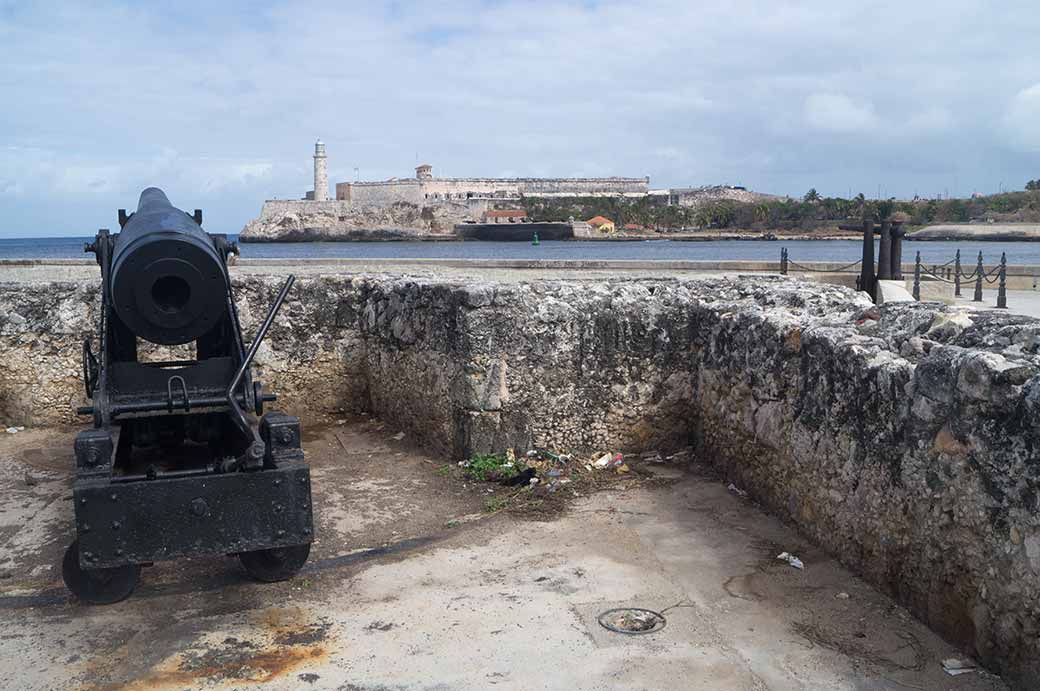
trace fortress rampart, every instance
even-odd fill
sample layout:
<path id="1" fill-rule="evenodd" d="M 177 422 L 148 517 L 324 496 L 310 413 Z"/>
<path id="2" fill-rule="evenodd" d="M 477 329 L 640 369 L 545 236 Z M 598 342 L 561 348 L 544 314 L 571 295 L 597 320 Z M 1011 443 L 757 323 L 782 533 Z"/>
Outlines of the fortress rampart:
<path id="1" fill-rule="evenodd" d="M 904 603 L 916 616 L 1022 688 L 1036 688 L 1040 677 L 1040 321 L 1008 314 L 964 312 L 928 302 L 874 305 L 847 288 L 777 279 L 550 281 L 527 283 L 458 282 L 402 276 L 313 275 L 300 279 L 257 357 L 260 378 L 281 395 L 279 406 L 306 417 L 344 409 L 374 413 L 431 449 L 459 459 L 477 451 L 547 447 L 563 452 L 694 448 L 697 456 L 865 577 Z M 80 342 L 93 333 L 97 294 L 95 280 L 5 285 L 0 298 L 0 419 L 7 424 L 67 424 L 83 396 L 79 373 Z M 280 285 L 278 276 L 240 275 L 236 279 L 245 331 L 253 329 Z"/>
<path id="2" fill-rule="evenodd" d="M 597 178 L 435 178 L 431 176 L 413 179 L 404 179 L 373 182 L 345 182 L 336 184 L 336 199 L 365 203 L 391 203 L 395 201 L 406 201 L 412 203 L 422 203 L 428 200 L 462 200 L 476 198 L 516 197 L 524 195 L 531 196 L 542 194 L 610 194 L 647 193 L 649 189 L 649 178 L 629 178 L 619 177 Z"/>

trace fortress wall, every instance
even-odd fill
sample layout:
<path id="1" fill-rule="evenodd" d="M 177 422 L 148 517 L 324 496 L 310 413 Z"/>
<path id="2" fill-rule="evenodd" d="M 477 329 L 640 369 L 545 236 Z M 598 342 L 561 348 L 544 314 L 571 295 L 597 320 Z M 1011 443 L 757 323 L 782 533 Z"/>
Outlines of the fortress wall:
<path id="1" fill-rule="evenodd" d="M 529 195 L 534 195 L 540 192 L 551 193 L 646 193 L 649 188 L 649 178 L 610 178 L 540 179 L 536 178 L 522 181 L 519 186 L 522 193 Z"/>
<path id="2" fill-rule="evenodd" d="M 337 183 L 337 199 L 342 198 L 349 194 L 350 201 L 360 204 L 383 205 L 399 202 L 405 202 L 415 204 L 422 204 L 424 200 L 418 180 L 400 180 L 375 183 Z"/>
<path id="3" fill-rule="evenodd" d="M 476 196 L 493 196 L 505 194 L 511 196 L 518 196 L 520 187 L 516 182 L 507 180 L 485 179 L 436 179 L 422 180 L 422 196 L 430 195 L 432 199 L 434 194 L 442 197 L 447 194 L 464 198 L 469 194 Z"/>
<path id="4" fill-rule="evenodd" d="M 464 197 L 466 193 L 471 193 L 491 196 L 497 193 L 535 195 L 540 193 L 645 193 L 648 189 L 648 179 L 644 178 L 435 178 L 421 181 L 423 194 L 460 194 Z"/>
<path id="5" fill-rule="evenodd" d="M 1040 683 L 1040 321 L 1009 314 L 964 312 L 934 303 L 898 303 L 875 307 L 850 289 L 781 279 L 560 281 L 467 284 L 404 277 L 330 275 L 300 279 L 257 359 L 261 379 L 282 396 L 278 406 L 308 417 L 350 408 L 373 412 L 435 450 L 461 458 L 474 451 L 537 446 L 582 453 L 695 447 L 698 462 L 713 465 L 758 502 L 793 523 L 834 556 L 904 603 L 916 616 L 1024 689 Z M 88 282 L 5 285 L 0 297 L 0 421 L 11 425 L 71 422 L 70 408 L 83 399 L 78 375 L 80 339 L 94 330 L 96 285 Z M 236 277 L 245 329 L 250 333 L 277 291 L 278 277 Z"/>
<path id="6" fill-rule="evenodd" d="M 507 196 L 546 194 L 600 194 L 647 193 L 649 180 L 644 178 L 431 178 L 422 180 L 408 179 L 381 182 L 337 183 L 337 198 L 361 203 L 386 204 L 398 201 L 407 201 L 413 203 L 427 203 L 436 199 L 464 199 L 468 196 Z"/>

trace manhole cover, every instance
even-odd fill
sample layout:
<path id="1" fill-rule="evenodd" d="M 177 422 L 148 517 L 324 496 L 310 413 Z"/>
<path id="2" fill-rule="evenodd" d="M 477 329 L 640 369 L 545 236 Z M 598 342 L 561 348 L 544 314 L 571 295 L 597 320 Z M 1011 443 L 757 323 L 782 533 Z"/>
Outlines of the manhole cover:
<path id="1" fill-rule="evenodd" d="M 648 609 L 640 608 L 616 608 L 605 611 L 598 616 L 599 623 L 608 630 L 624 634 L 642 634 L 653 633 L 665 627 L 666 619 L 662 614 Z"/>

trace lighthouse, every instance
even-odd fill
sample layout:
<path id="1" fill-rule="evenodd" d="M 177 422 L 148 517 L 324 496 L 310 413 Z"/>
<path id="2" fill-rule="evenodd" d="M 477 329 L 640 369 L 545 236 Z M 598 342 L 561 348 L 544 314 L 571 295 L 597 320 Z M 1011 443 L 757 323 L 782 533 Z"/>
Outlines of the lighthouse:
<path id="1" fill-rule="evenodd" d="M 328 190 L 327 163 L 324 143 L 319 138 L 315 144 L 314 163 L 314 188 L 313 199 L 316 201 L 328 201 Z"/>

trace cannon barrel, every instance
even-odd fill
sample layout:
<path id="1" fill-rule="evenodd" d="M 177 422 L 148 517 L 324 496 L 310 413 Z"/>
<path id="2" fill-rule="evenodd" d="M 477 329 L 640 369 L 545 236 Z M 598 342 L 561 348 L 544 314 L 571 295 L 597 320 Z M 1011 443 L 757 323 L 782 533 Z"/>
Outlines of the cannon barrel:
<path id="1" fill-rule="evenodd" d="M 112 304 L 121 320 L 139 337 L 158 344 L 171 345 L 187 343 L 207 333 L 222 319 L 228 297 L 228 277 L 223 259 L 212 239 L 191 216 L 173 206 L 162 190 L 152 187 L 142 191 L 136 213 L 131 215 L 116 238 L 112 256 L 110 288 Z"/>

